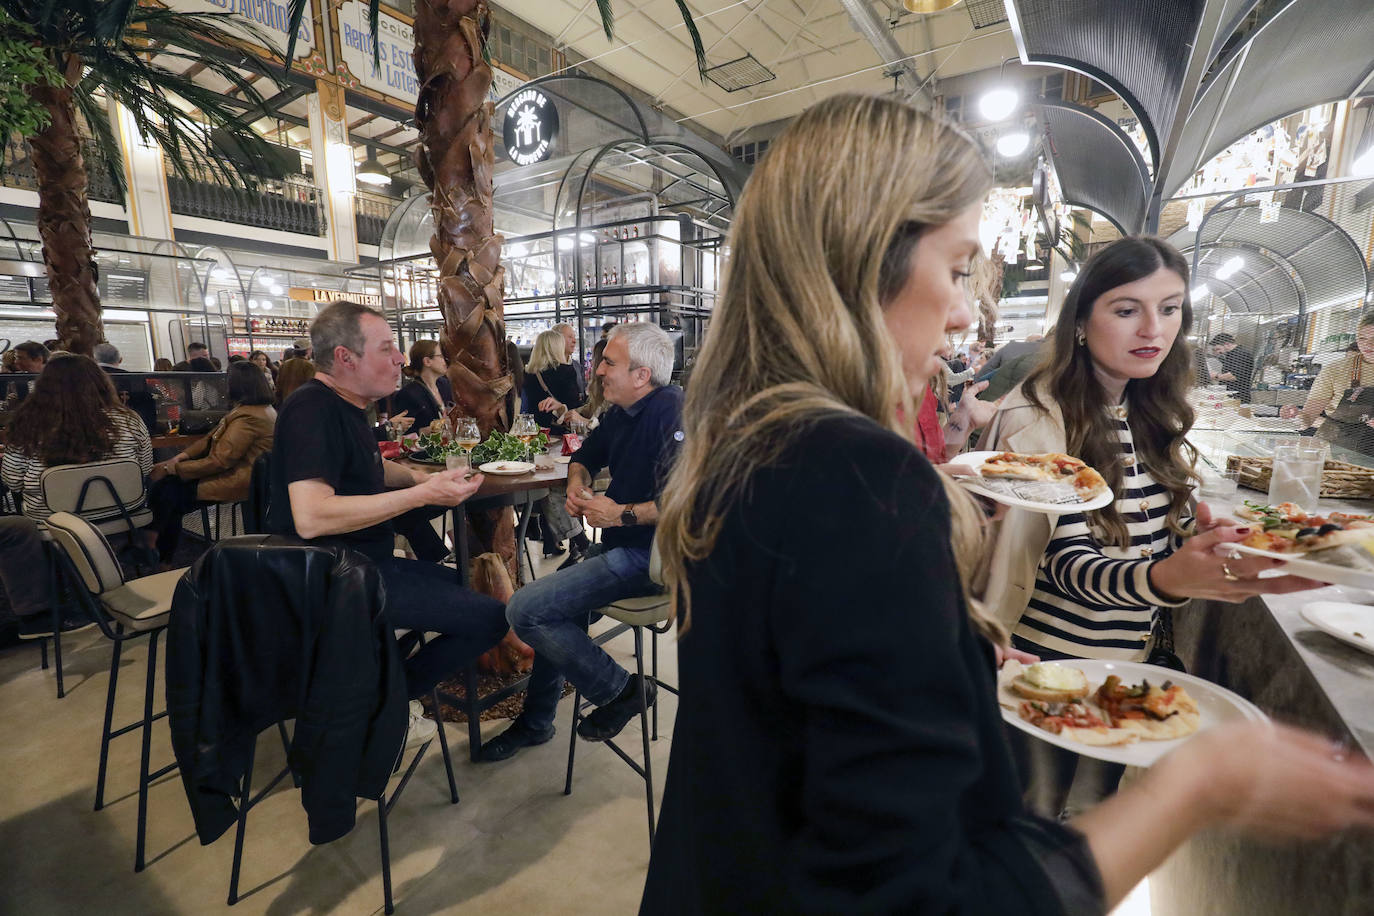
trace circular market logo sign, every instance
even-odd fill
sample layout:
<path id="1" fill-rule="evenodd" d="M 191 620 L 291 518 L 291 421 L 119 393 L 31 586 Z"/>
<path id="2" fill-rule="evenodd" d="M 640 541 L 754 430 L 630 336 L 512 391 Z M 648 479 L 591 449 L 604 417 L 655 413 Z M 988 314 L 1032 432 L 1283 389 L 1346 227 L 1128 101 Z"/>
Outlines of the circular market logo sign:
<path id="1" fill-rule="evenodd" d="M 557 109 L 545 95 L 536 89 L 528 89 L 517 93 L 506 109 L 503 131 L 503 140 L 509 156 L 517 165 L 525 166 L 548 158 L 559 129 L 559 121 Z"/>

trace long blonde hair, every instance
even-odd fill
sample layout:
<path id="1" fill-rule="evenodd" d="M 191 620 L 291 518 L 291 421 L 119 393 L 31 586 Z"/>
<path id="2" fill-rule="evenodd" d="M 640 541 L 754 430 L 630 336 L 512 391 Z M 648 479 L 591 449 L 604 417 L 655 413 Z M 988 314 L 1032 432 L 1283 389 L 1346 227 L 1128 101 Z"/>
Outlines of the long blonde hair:
<path id="1" fill-rule="evenodd" d="M 526 371 L 530 373 L 539 373 L 551 368 L 555 368 L 565 363 L 565 340 L 560 331 L 551 329 L 540 333 L 537 337 L 531 353 L 531 357 L 526 367 Z"/>
<path id="2" fill-rule="evenodd" d="M 704 560 L 712 551 L 729 508 L 756 470 L 772 463 L 820 416 L 859 413 L 911 440 L 919 394 L 908 389 L 898 348 L 885 325 L 883 307 L 903 286 L 922 230 L 946 223 L 983 198 L 991 184 L 991 173 L 970 137 L 894 99 L 850 94 L 825 99 L 800 116 L 775 142 L 753 174 L 735 212 L 730 235 L 731 256 L 709 336 L 693 372 L 684 407 L 685 441 L 663 495 L 657 534 L 666 580 L 687 627 L 692 602 L 685 564 Z M 945 479 L 951 509 L 955 556 L 965 584 L 976 566 L 982 535 L 981 514 L 964 493 Z M 970 612 L 984 633 L 1003 639 L 999 626 L 970 602 Z"/>

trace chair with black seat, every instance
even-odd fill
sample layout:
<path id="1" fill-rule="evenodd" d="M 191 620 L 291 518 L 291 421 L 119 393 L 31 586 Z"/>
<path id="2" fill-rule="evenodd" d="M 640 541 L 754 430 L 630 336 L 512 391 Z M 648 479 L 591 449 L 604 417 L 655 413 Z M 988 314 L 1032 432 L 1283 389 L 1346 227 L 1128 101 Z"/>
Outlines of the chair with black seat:
<path id="1" fill-rule="evenodd" d="M 352 831 L 355 798 L 377 799 L 386 913 L 393 912 L 387 818 L 433 739 L 424 741 L 389 796 L 386 785 L 403 761 L 407 716 L 401 653 L 383 612 L 385 594 L 377 569 L 366 557 L 345 548 L 267 534 L 222 539 L 193 566 L 174 600 L 168 640 L 167 689 L 172 737 L 201 842 L 208 845 L 237 823 L 228 904 L 236 904 L 247 815 L 288 773 L 297 777 L 309 819 L 311 843 L 327 843 Z M 263 789 L 253 792 L 253 768 L 258 734 L 273 727 L 283 732 L 285 719 L 296 722 L 285 766 Z M 451 803 L 458 801 L 450 768 Z M 249 581 L 251 590 L 231 584 Z"/>
<path id="2" fill-rule="evenodd" d="M 47 528 L 56 549 L 56 566 L 75 594 L 77 602 L 113 643 L 99 757 L 95 810 L 103 809 L 110 740 L 139 729 L 142 737 L 139 777 L 135 872 L 144 868 L 148 786 L 176 767 L 175 762 L 151 773 L 149 767 L 152 723 L 167 715 L 166 711 L 153 714 L 158 639 L 168 626 L 173 595 L 184 568 L 126 581 L 114 551 L 96 526 L 75 514 L 59 512 L 47 518 Z M 149 639 L 143 715 L 139 721 L 111 730 L 122 648 L 126 642 L 145 636 Z"/>
<path id="3" fill-rule="evenodd" d="M 667 591 L 656 594 L 616 600 L 595 613 L 618 622 L 616 626 L 596 636 L 594 642 L 600 646 L 628 630 L 634 635 L 636 668 L 644 692 L 644 678 L 643 629 L 650 630 L 652 644 L 651 677 L 660 689 L 676 694 L 678 689 L 658 679 L 658 636 L 671 629 L 672 603 Z M 643 764 L 638 763 L 612 739 L 602 742 L 644 779 L 647 805 L 649 834 L 651 844 L 655 830 L 655 816 L 651 761 L 650 741 L 658 738 L 658 703 L 652 706 L 652 727 L 649 708 L 639 713 L 642 735 Z M 579 690 L 574 695 L 570 744 L 564 794 L 571 795 L 577 738 L 577 727 L 590 703 L 583 703 Z M 660 556 L 655 540 L 651 553 L 649 574 L 653 582 L 662 585 L 662 569 Z"/>
<path id="4" fill-rule="evenodd" d="M 243 516 L 244 534 L 260 534 L 267 533 L 267 517 L 271 493 L 271 451 L 259 455 L 255 460 L 251 472 L 249 497 L 244 505 Z"/>

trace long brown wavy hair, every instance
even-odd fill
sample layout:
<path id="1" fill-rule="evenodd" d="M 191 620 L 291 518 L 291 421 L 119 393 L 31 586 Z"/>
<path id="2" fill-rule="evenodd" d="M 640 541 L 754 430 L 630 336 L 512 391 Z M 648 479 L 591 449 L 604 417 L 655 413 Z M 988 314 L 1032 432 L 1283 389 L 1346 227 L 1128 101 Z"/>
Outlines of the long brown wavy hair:
<path id="1" fill-rule="evenodd" d="M 737 207 L 729 234 L 731 255 L 707 340 L 693 371 L 684 406 L 685 441 L 663 493 L 657 536 L 665 574 L 685 631 L 692 610 L 686 564 L 703 562 L 714 548 L 726 516 L 756 471 L 777 461 L 817 418 L 838 413 L 863 415 L 911 440 L 920 392 L 910 392 L 896 343 L 886 325 L 883 306 L 902 288 L 923 231 L 947 223 L 985 197 L 992 177 L 974 142 L 961 131 L 892 98 L 847 94 L 824 99 L 797 118 L 770 147 L 769 154 L 755 169 Z M 954 553 L 965 583 L 981 547 L 981 515 L 961 489 L 944 478 L 949 499 Z M 992 638 L 1002 637 L 998 627 L 972 600 L 967 605 L 974 622 Z"/>
<path id="2" fill-rule="evenodd" d="M 1051 350 L 1023 382 L 1023 392 L 1030 403 L 1044 412 L 1046 402 L 1057 404 L 1064 417 L 1067 451 L 1100 471 L 1108 484 L 1118 495 L 1124 478 L 1116 421 L 1108 412 L 1108 395 L 1098 379 L 1087 347 L 1077 344 L 1078 329 L 1087 321 L 1097 300 L 1115 288 L 1147 277 L 1163 268 L 1175 273 L 1189 286 L 1189 269 L 1186 259 L 1170 244 L 1152 236 L 1126 237 L 1103 248 L 1086 263 L 1067 294 L 1053 334 Z M 1125 390 L 1134 449 L 1152 478 L 1170 493 L 1171 501 L 1166 521 L 1169 528 L 1180 535 L 1188 534 L 1183 523 L 1197 477 L 1197 450 L 1184 438 L 1195 419 L 1185 395 L 1195 378 L 1188 336 L 1193 318 L 1190 294 L 1184 295 L 1181 326 L 1172 347 L 1153 376 L 1128 381 Z M 1131 544 L 1128 529 L 1114 502 L 1089 516 L 1089 522 L 1106 534 L 1106 543 L 1125 548 Z"/>
<path id="3" fill-rule="evenodd" d="M 65 354 L 53 357 L 36 380 L 32 390 L 19 407 L 9 428 L 7 442 L 9 447 L 41 461 L 44 465 L 79 464 L 103 459 L 112 453 L 115 428 L 112 416 L 121 411 L 137 419 L 136 415 L 124 407 L 109 376 L 91 359 L 85 355 Z"/>

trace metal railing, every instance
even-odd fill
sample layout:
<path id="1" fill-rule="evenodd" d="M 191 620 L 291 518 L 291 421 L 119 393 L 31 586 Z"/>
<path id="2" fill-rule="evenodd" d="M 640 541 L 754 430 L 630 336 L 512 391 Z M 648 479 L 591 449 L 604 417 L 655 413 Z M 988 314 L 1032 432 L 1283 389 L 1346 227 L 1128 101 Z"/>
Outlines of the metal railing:
<path id="1" fill-rule="evenodd" d="M 25 140 L 12 136 L 5 140 L 3 148 L 3 172 L 0 176 L 0 184 L 7 187 L 38 191 L 38 181 L 29 143 Z M 117 186 L 110 176 L 105 158 L 94 141 L 88 138 L 83 141 L 83 155 L 88 181 L 88 199 L 113 203 L 121 203 L 121 197 Z"/>

